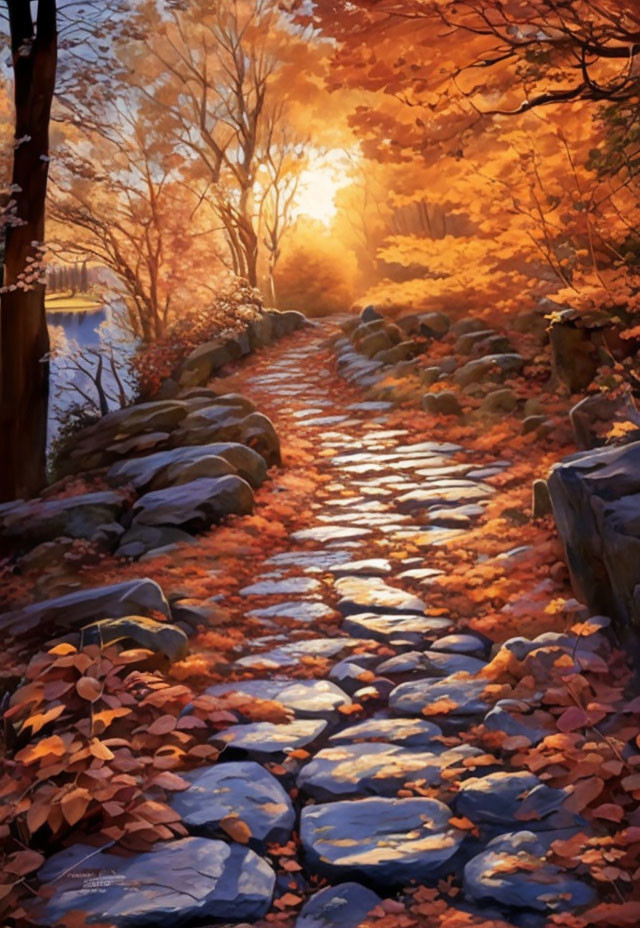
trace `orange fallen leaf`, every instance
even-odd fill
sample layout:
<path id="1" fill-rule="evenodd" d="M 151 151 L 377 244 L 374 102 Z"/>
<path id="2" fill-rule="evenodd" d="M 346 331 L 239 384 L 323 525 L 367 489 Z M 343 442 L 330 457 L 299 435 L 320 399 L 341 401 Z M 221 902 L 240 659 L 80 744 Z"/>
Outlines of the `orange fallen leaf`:
<path id="1" fill-rule="evenodd" d="M 236 815 L 231 814 L 223 818 L 219 823 L 220 827 L 224 830 L 227 835 L 239 843 L 244 844 L 248 843 L 252 836 L 251 828 Z"/>

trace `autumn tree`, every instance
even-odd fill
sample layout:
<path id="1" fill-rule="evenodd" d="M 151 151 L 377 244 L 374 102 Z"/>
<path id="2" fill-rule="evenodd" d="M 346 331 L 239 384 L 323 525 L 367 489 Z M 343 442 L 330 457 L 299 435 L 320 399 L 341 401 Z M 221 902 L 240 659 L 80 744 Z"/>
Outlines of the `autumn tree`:
<path id="1" fill-rule="evenodd" d="M 0 440 L 4 451 L 0 482 L 0 500 L 35 492 L 44 482 L 45 468 L 48 380 L 47 366 L 43 361 L 49 346 L 44 304 L 44 284 L 40 280 L 49 156 L 49 122 L 55 82 L 57 51 L 56 0 L 39 0 L 34 20 L 30 4 L 15 0 L 7 0 L 14 79 L 15 119 L 15 140 L 10 199 L 6 205 L 3 289 L 0 301 L 1 376 L 0 383 Z"/>
<path id="2" fill-rule="evenodd" d="M 123 91 L 117 106 L 110 107 L 101 126 L 79 135 L 72 127 L 59 147 L 50 209 L 55 222 L 53 233 L 55 249 L 68 256 L 91 256 L 97 263 L 110 269 L 119 282 L 115 294 L 124 298 L 127 324 L 134 336 L 148 343 L 163 338 L 178 313 L 212 300 L 223 266 L 219 257 L 220 244 L 215 215 L 205 207 L 181 171 L 183 159 L 169 149 L 151 121 L 143 115 L 141 101 L 135 93 Z"/>
<path id="3" fill-rule="evenodd" d="M 629 106 L 637 97 L 637 12 L 634 4 L 537 2 L 500 3 L 478 0 L 453 4 L 434 2 L 380 2 L 321 0 L 311 9 L 299 4 L 299 18 L 334 39 L 334 52 L 328 84 L 332 90 L 358 90 L 362 96 L 349 119 L 360 140 L 365 172 L 372 165 L 386 177 L 386 215 L 376 248 L 379 277 L 365 298 L 413 307 L 425 306 L 505 314 L 524 307 L 545 293 L 578 304 L 584 294 L 616 290 L 611 276 L 624 215 L 633 224 L 636 209 L 628 195 L 594 171 L 593 149 L 602 144 L 603 134 L 597 100 L 613 100 L 617 106 Z M 617 288 L 620 295 L 633 299 L 633 290 Z"/>
<path id="4" fill-rule="evenodd" d="M 183 152 L 191 160 L 192 175 L 200 185 L 203 197 L 215 212 L 224 231 L 230 269 L 253 286 L 271 280 L 279 256 L 281 239 L 288 227 L 297 177 L 305 164 L 304 140 L 309 130 L 298 131 L 290 112 L 289 99 L 293 93 L 304 94 L 307 83 L 310 87 L 321 57 L 271 0 L 223 0 L 213 6 L 205 0 L 192 0 L 175 5 L 167 18 L 132 55 L 132 70 L 151 110 L 176 151 Z M 305 61 L 304 77 L 299 66 Z"/>
<path id="5" fill-rule="evenodd" d="M 4 451 L 0 482 L 0 500 L 32 494 L 44 484 L 48 394 L 48 368 L 45 359 L 49 345 L 45 313 L 43 269 L 45 206 L 49 169 L 49 132 L 56 89 L 60 94 L 59 104 L 68 107 L 85 96 L 92 69 L 94 76 L 99 61 L 104 65 L 109 57 L 104 36 L 123 27 L 127 19 L 113 15 L 124 10 L 124 0 L 89 0 L 81 6 L 71 0 L 40 0 L 35 4 L 19 0 L 5 0 L 13 68 L 15 136 L 12 164 L 3 217 L 4 245 L 3 287 L 0 303 L 0 440 Z"/>

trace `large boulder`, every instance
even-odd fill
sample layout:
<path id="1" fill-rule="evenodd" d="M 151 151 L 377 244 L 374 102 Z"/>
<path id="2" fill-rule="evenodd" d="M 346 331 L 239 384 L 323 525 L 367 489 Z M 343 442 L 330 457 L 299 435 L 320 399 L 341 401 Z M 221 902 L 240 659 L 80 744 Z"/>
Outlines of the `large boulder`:
<path id="1" fill-rule="evenodd" d="M 207 423 L 198 425 L 192 420 L 194 424 L 190 427 L 184 426 L 173 433 L 172 440 L 175 446 L 201 445 L 213 442 L 237 442 L 248 445 L 260 454 L 269 466 L 281 464 L 281 456 L 279 440 L 272 422 L 267 416 L 257 412 L 253 412 L 245 416 L 240 415 L 231 407 L 220 407 L 220 413 L 212 412 Z"/>
<path id="2" fill-rule="evenodd" d="M 247 416 L 241 421 L 238 436 L 240 442 L 247 445 L 261 455 L 268 466 L 278 466 L 282 462 L 279 438 L 272 422 L 267 416 L 260 413 L 254 412 Z"/>
<path id="3" fill-rule="evenodd" d="M 423 336 L 437 338 L 442 338 L 449 330 L 451 323 L 449 317 L 441 312 L 435 311 L 433 312 L 423 313 L 418 316 L 419 324 L 418 330 Z"/>
<path id="4" fill-rule="evenodd" d="M 459 336 L 455 344 L 454 349 L 457 353 L 464 355 L 470 355 L 473 351 L 474 347 L 477 343 L 485 340 L 490 336 L 496 334 L 494 329 L 483 328 L 475 331 L 467 332 Z"/>
<path id="5" fill-rule="evenodd" d="M 597 393 L 585 397 L 570 409 L 569 415 L 578 447 L 587 450 L 603 445 L 606 440 L 606 432 L 613 427 L 615 421 L 630 420 L 639 425 L 637 413 L 630 399 L 623 397 L 614 397 L 601 393 Z M 637 430 L 635 437 L 639 437 Z"/>
<path id="6" fill-rule="evenodd" d="M 236 475 L 228 475 L 223 477 L 209 478 L 200 478 L 187 483 L 161 490 L 151 491 L 139 498 L 133 507 L 134 525 L 169 525 L 182 527 L 188 531 L 201 531 L 231 514 L 249 514 L 253 507 L 253 492 L 248 483 Z"/>
<path id="7" fill-rule="evenodd" d="M 452 324 L 450 330 L 451 334 L 457 337 L 470 333 L 480 331 L 486 331 L 487 327 L 485 322 L 474 317 L 464 317 Z"/>
<path id="8" fill-rule="evenodd" d="M 419 346 L 413 341 L 403 341 L 390 348 L 380 351 L 374 356 L 374 360 L 382 361 L 385 364 L 395 364 L 402 361 L 413 358 L 419 350 Z"/>
<path id="9" fill-rule="evenodd" d="M 361 321 L 365 323 L 383 319 L 382 314 L 376 310 L 375 306 L 371 305 L 367 305 L 362 311 L 360 315 Z"/>
<path id="10" fill-rule="evenodd" d="M 0 630 L 11 635 L 29 631 L 37 627 L 55 627 L 63 629 L 79 628 L 97 620 L 107 618 L 117 618 L 133 615 L 152 616 L 159 613 L 170 619 L 169 605 L 157 583 L 147 577 L 112 585 L 82 590 L 49 600 L 43 601 L 0 615 Z"/>
<path id="11" fill-rule="evenodd" d="M 480 411 L 487 414 L 502 413 L 508 413 L 513 411 L 518 405 L 518 398 L 514 391 L 509 388 L 498 388 L 486 395 L 480 406 Z"/>
<path id="12" fill-rule="evenodd" d="M 362 339 L 359 345 L 359 349 L 362 354 L 369 358 L 374 358 L 378 353 L 389 349 L 393 347 L 393 342 L 385 330 L 381 330 L 366 336 Z"/>
<path id="13" fill-rule="evenodd" d="M 183 660 L 189 652 L 187 635 L 175 625 L 160 622 L 144 616 L 132 615 L 115 619 L 103 619 L 85 626 L 82 631 L 82 645 L 97 644 L 103 647 L 118 642 L 132 642 L 139 647 L 158 653 L 162 653 L 171 661 Z"/>
<path id="14" fill-rule="evenodd" d="M 576 595 L 596 613 L 610 616 L 621 627 L 640 624 L 640 441 L 625 446 L 602 449 L 576 454 L 553 467 L 549 475 L 548 484 L 556 524 L 565 548 L 569 568 Z"/>
<path id="15" fill-rule="evenodd" d="M 385 320 L 381 317 L 366 322 L 360 321 L 358 325 L 352 330 L 350 337 L 352 343 L 356 350 L 360 350 L 361 341 L 370 335 L 384 330 L 386 326 Z"/>
<path id="16" fill-rule="evenodd" d="M 221 459 L 228 463 L 228 473 L 236 473 L 257 489 L 266 479 L 267 468 L 264 459 L 254 450 L 240 443 L 228 442 L 218 442 L 204 445 L 194 445 L 172 449 L 144 457 L 131 459 L 116 463 L 110 469 L 106 478 L 115 485 L 130 483 L 138 490 L 159 489 L 181 482 L 186 472 L 194 473 L 190 470 L 194 465 L 208 471 L 197 476 L 219 476 L 210 471 L 220 467 L 217 462 Z"/>
<path id="17" fill-rule="evenodd" d="M 242 409 L 233 406 L 211 405 L 193 411 L 184 419 L 180 429 L 173 434 L 173 444 L 179 446 L 185 444 L 204 444 L 219 438 L 225 428 L 236 427 L 246 414 Z"/>
<path id="18" fill-rule="evenodd" d="M 90 538 L 102 527 L 117 521 L 126 504 L 126 494 L 113 491 L 101 491 L 76 496 L 44 500 L 38 499 L 0 507 L 0 540 L 28 547 L 62 536 L 75 539 Z"/>
<path id="19" fill-rule="evenodd" d="M 519 354 L 513 353 L 495 354 L 472 360 L 457 369 L 453 375 L 453 381 L 463 387 L 474 383 L 478 383 L 485 380 L 490 381 L 500 381 L 511 375 L 515 375 L 521 371 L 524 365 L 524 360 Z"/>
<path id="20" fill-rule="evenodd" d="M 462 417 L 464 413 L 456 394 L 451 391 L 441 391 L 439 392 L 430 392 L 423 395 L 421 405 L 423 410 L 433 415 L 452 416 Z"/>
<path id="21" fill-rule="evenodd" d="M 218 370 L 240 356 L 240 349 L 238 343 L 230 339 L 219 338 L 203 344 L 194 349 L 180 365 L 176 373 L 175 378 L 182 387 L 189 387 L 207 383 Z"/>
<path id="22" fill-rule="evenodd" d="M 244 416 L 255 411 L 255 406 L 253 402 L 243 395 L 234 393 L 215 395 L 206 390 L 206 393 L 198 393 L 185 400 L 190 408 L 190 413 L 182 423 L 182 428 L 192 428 L 215 420 L 216 415 L 233 413 Z"/>
<path id="23" fill-rule="evenodd" d="M 134 405 L 109 413 L 94 424 L 82 430 L 74 439 L 73 445 L 61 460 L 59 468 L 62 475 L 106 466 L 129 453 L 142 453 L 165 444 L 170 432 L 176 428 L 189 412 L 188 404 L 177 400 L 162 400 Z"/>
<path id="24" fill-rule="evenodd" d="M 159 843 L 153 850 L 128 857 L 117 856 L 88 845 L 76 844 L 52 856 L 37 874 L 41 882 L 52 890 L 47 901 L 35 903 L 29 913 L 37 925 L 54 926 L 78 909 L 92 922 L 105 923 L 120 928 L 148 928 L 163 924 L 176 926 L 222 919 L 236 922 L 261 918 L 269 909 L 275 885 L 275 875 L 269 864 L 251 850 L 237 844 L 197 837 L 189 837 L 176 841 Z"/>
<path id="25" fill-rule="evenodd" d="M 252 350 L 263 347 L 271 343 L 274 333 L 274 319 L 270 314 L 264 313 L 250 324 L 248 328 L 249 339 Z"/>
<path id="26" fill-rule="evenodd" d="M 306 317 L 301 313 L 293 310 L 281 311 L 272 309 L 267 312 L 271 315 L 273 323 L 273 333 L 276 338 L 280 338 L 289 334 L 298 329 L 310 324 Z"/>
<path id="27" fill-rule="evenodd" d="M 166 486 L 178 486 L 200 478 L 214 478 L 236 473 L 235 468 L 225 459 L 216 455 L 207 455 L 190 461 L 180 462 L 170 466 L 166 472 Z"/>
<path id="28" fill-rule="evenodd" d="M 470 352 L 473 357 L 481 357 L 489 355 L 514 352 L 514 347 L 508 336 L 496 332 L 488 335 L 482 339 L 477 339 L 474 344 Z"/>

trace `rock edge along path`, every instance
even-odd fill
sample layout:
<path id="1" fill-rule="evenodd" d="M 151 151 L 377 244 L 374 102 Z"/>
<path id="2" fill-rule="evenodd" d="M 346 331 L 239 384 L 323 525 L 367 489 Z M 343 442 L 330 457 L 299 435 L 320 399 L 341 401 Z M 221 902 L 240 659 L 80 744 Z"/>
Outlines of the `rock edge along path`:
<path id="1" fill-rule="evenodd" d="M 452 442 L 415 441 L 410 431 L 389 427 L 390 404 L 368 402 L 363 393 L 339 380 L 324 345 L 326 326 L 274 347 L 231 379 L 272 417 L 285 446 L 300 447 L 313 458 L 320 481 L 286 548 L 255 565 L 251 581 L 238 591 L 244 613 L 253 617 L 257 635 L 232 668 L 240 679 L 210 686 L 212 695 L 234 690 L 282 703 L 292 718 L 287 724 L 251 723 L 236 725 L 214 738 L 226 748 L 211 777 L 197 770 L 190 789 L 175 800 L 192 837 L 176 843 L 175 855 L 198 851 L 208 870 L 194 857 L 189 895 L 162 879 L 164 855 L 170 864 L 171 845 L 137 857 L 135 898 L 126 878 L 108 888 L 109 917 L 121 928 L 139 928 L 169 915 L 177 925 L 208 917 L 234 925 L 267 915 L 274 899 L 293 892 L 309 898 L 296 922 L 297 927 L 356 928 L 380 899 L 412 881 L 431 884 L 453 875 L 463 883 L 459 908 L 531 927 L 544 926 L 547 913 L 593 903 L 596 894 L 590 884 L 546 860 L 551 843 L 584 827 L 578 816 L 564 809 L 565 792 L 549 788 L 533 774 L 512 769 L 455 736 L 487 718 L 507 733 L 537 738 L 509 699 L 496 707 L 482 673 L 491 655 L 491 641 L 429 606 L 429 588 L 438 574 L 430 553 L 465 534 L 497 491 L 485 480 L 510 466 L 496 454 L 474 455 Z M 284 843 L 299 833 L 301 870 L 273 879 L 267 854 L 270 842 Z M 56 894 L 55 915 L 74 906 L 104 917 L 104 900 L 71 884 Z M 231 841 L 231 857 L 220 843 L 219 823 L 231 810 L 249 826 L 252 836 L 245 850 Z M 453 775 L 462 783 L 457 795 L 435 798 Z M 42 875 L 46 883 L 58 865 L 52 857 Z M 505 858 L 523 863 L 505 873 Z M 320 878 L 332 884 L 314 895 Z M 299 669 L 307 664 L 310 679 L 300 679 Z"/>

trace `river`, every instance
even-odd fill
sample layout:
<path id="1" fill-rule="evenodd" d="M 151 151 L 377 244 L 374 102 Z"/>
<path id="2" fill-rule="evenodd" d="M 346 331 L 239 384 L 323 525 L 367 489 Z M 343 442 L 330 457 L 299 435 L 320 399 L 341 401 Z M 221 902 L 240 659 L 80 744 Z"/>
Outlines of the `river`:
<path id="1" fill-rule="evenodd" d="M 89 371 L 95 371 L 98 363 L 98 352 L 104 357 L 102 383 L 109 397 L 110 409 L 118 408 L 118 385 L 111 368 L 111 353 L 112 347 L 117 363 L 117 371 L 129 399 L 135 391 L 135 382 L 127 368 L 127 360 L 134 354 L 136 343 L 121 324 L 122 305 L 115 302 L 84 310 L 65 311 L 47 310 L 47 319 L 52 346 L 52 357 L 50 367 L 50 389 L 48 437 L 49 445 L 56 438 L 65 415 L 73 405 L 80 404 L 85 408 L 90 408 L 90 403 L 83 393 L 92 398 L 97 398 L 96 390 L 89 376 L 77 367 L 78 362 Z"/>

